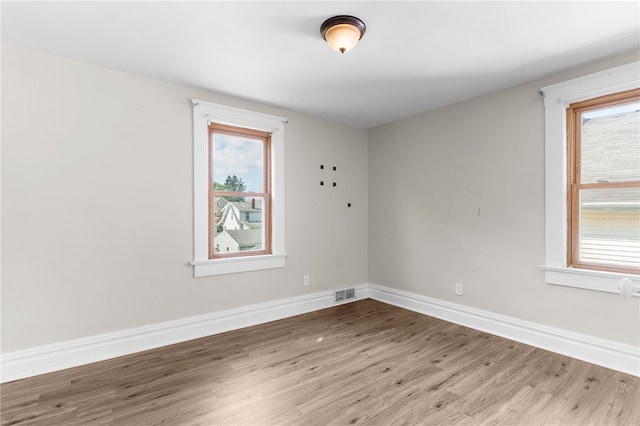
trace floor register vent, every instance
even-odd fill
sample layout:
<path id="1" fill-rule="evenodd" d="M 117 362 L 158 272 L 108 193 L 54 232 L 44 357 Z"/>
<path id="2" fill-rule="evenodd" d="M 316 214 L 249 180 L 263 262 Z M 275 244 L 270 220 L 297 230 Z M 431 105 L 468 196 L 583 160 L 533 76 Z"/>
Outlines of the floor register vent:
<path id="1" fill-rule="evenodd" d="M 338 303 L 346 301 L 355 299 L 355 288 L 346 288 L 348 289 L 336 290 L 334 293 L 334 299 L 335 303 Z"/>

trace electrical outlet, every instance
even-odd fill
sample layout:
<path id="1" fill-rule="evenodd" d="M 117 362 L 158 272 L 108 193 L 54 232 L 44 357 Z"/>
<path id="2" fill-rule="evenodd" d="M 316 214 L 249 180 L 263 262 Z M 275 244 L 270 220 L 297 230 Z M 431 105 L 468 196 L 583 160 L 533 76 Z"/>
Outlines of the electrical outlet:
<path id="1" fill-rule="evenodd" d="M 463 294 L 463 290 L 462 285 L 461 283 L 455 283 L 455 294 L 461 296 Z"/>
<path id="2" fill-rule="evenodd" d="M 305 286 L 309 286 L 310 284 L 310 279 L 309 275 L 305 275 L 303 279 L 304 285 Z"/>

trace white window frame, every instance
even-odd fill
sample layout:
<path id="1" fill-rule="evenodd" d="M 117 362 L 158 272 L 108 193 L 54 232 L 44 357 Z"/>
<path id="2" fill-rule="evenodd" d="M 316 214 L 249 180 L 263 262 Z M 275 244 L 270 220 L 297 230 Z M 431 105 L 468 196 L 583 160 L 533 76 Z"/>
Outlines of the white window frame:
<path id="1" fill-rule="evenodd" d="M 621 279 L 628 278 L 637 284 L 639 280 L 639 275 L 567 267 L 567 161 L 566 110 L 571 103 L 619 92 L 640 88 L 640 62 L 634 62 L 629 64 L 540 88 L 544 98 L 545 116 L 545 264 L 541 267 L 545 272 L 545 282 L 552 284 L 613 293 L 620 293 L 619 284 Z"/>
<path id="2" fill-rule="evenodd" d="M 284 219 L 284 129 L 287 122 L 286 118 L 261 113 L 200 100 L 192 99 L 193 109 L 193 162 L 194 206 L 194 261 L 190 262 L 194 269 L 194 277 L 199 277 L 244 272 L 285 267 L 285 253 Z M 211 122 L 259 130 L 271 133 L 271 162 L 272 203 L 271 207 L 272 233 L 272 254 L 218 259 L 208 259 L 208 232 L 208 180 L 208 145 L 209 131 L 208 127 Z"/>

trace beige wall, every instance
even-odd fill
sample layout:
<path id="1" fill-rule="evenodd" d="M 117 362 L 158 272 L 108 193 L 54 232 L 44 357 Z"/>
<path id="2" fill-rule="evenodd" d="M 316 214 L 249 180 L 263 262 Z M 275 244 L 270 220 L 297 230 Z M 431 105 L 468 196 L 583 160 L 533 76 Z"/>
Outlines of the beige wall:
<path id="1" fill-rule="evenodd" d="M 546 85 L 638 60 L 635 52 L 388 124 L 369 130 L 369 282 L 542 324 L 634 345 L 640 345 L 640 298 L 625 299 L 617 295 L 545 284 L 543 271 L 539 267 L 544 261 L 544 106 L 537 89 Z M 464 296 L 454 296 L 455 282 L 463 283 Z M 405 211 L 398 220 L 390 215 L 399 208 Z"/>
<path id="2" fill-rule="evenodd" d="M 366 131 L 240 100 L 7 46 L 2 51 L 2 351 L 6 352 L 361 283 L 367 281 L 539 323 L 635 345 L 640 345 L 640 299 L 547 285 L 539 268 L 544 258 L 544 196 L 543 105 L 537 91 L 539 87 L 638 59 L 630 54 L 402 120 Z M 191 97 L 288 117 L 285 159 L 287 268 L 195 279 L 188 263 L 193 258 Z M 454 296 L 454 281 L 464 284 L 464 297 Z M 319 180 L 333 181 L 334 176 L 338 187 L 319 187 Z M 319 165 L 338 166 L 338 172 L 320 171 Z M 303 288 L 302 275 L 310 274 L 312 286 Z"/>
<path id="3" fill-rule="evenodd" d="M 3 45 L 2 56 L 2 351 L 6 352 L 114 331 L 367 282 L 367 136 L 366 131 L 240 100 Z M 192 126 L 190 97 L 287 117 L 285 160 L 287 268 L 194 279 L 188 262 L 193 261 Z M 336 188 L 319 187 L 320 163 L 338 166 Z M 311 276 L 311 286 L 303 287 L 304 274 Z"/>

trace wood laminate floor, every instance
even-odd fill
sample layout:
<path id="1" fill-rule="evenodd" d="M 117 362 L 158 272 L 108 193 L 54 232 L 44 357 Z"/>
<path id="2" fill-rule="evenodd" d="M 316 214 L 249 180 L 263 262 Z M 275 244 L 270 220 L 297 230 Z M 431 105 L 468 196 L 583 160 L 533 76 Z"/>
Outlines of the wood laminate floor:
<path id="1" fill-rule="evenodd" d="M 640 378 L 635 377 L 374 301 L 365 300 L 316 312 L 71 369 L 11 382 L 1 385 L 1 425 L 344 425 L 352 424 L 389 425 L 640 425 Z"/>

